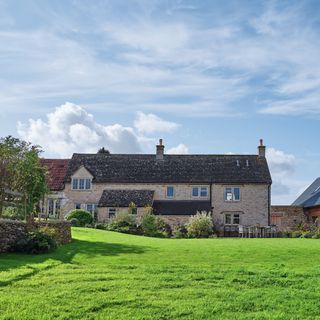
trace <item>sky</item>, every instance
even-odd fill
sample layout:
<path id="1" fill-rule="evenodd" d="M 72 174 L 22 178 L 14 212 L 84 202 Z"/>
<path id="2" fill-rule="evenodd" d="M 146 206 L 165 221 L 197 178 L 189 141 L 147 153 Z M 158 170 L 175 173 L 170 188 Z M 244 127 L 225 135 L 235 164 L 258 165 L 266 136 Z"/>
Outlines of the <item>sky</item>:
<path id="1" fill-rule="evenodd" d="M 96 152 L 102 145 L 114 153 L 154 153 L 157 140 L 163 138 L 166 153 L 191 154 L 252 154 L 256 153 L 259 139 L 263 137 L 267 150 L 267 157 L 273 180 L 272 204 L 290 204 L 320 173 L 320 33 L 320 1 L 259 1 L 205 0 L 201 1 L 139 0 L 90 1 L 0 0 L 0 137 L 12 135 L 42 146 L 45 157 L 68 158 L 74 152 Z"/>

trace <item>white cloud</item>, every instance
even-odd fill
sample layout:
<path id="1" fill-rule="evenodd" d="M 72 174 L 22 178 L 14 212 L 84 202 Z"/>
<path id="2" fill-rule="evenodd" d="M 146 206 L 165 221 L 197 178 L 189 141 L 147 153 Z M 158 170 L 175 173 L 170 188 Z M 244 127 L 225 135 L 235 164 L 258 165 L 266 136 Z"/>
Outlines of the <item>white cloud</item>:
<path id="1" fill-rule="evenodd" d="M 134 121 L 134 125 L 137 130 L 142 133 L 151 134 L 157 132 L 171 132 L 178 128 L 179 125 L 176 123 L 164 120 L 161 118 L 153 114 L 146 114 L 142 112 L 138 112 L 136 120 Z"/>
<path id="2" fill-rule="evenodd" d="M 70 157 L 74 152 L 87 153 L 96 153 L 99 147 L 103 146 L 108 149 L 113 153 L 136 153 L 140 151 L 139 138 L 132 128 L 116 124 L 107 126 L 97 123 L 92 115 L 79 106 L 68 102 L 56 108 L 54 112 L 47 115 L 47 121 L 30 119 L 27 124 L 18 123 L 18 133 L 20 137 L 35 144 L 41 145 L 46 152 L 64 157 Z"/>
<path id="3" fill-rule="evenodd" d="M 188 147 L 184 144 L 180 144 L 176 146 L 169 149 L 168 149 L 167 153 L 170 154 L 188 154 L 189 152 L 189 151 Z"/>
<path id="4" fill-rule="evenodd" d="M 273 182 L 272 187 L 272 204 L 290 204 L 295 192 L 295 188 L 297 184 L 294 180 L 294 175 L 296 164 L 296 158 L 294 155 L 285 153 L 285 152 L 271 147 L 266 149 L 266 155 Z"/>

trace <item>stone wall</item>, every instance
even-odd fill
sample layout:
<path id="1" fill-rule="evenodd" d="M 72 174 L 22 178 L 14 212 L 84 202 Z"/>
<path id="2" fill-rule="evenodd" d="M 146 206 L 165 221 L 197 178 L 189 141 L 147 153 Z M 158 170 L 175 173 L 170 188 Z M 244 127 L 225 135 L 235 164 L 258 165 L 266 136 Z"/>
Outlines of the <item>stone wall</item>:
<path id="1" fill-rule="evenodd" d="M 213 220 L 217 229 L 223 229 L 224 223 L 224 218 L 226 213 L 240 213 L 240 225 L 254 225 L 259 224 L 266 227 L 269 223 L 269 186 L 266 184 L 247 184 L 239 185 L 217 184 L 212 184 L 212 192 Z M 224 191 L 226 187 L 240 187 L 240 201 L 225 201 L 224 196 Z"/>
<path id="2" fill-rule="evenodd" d="M 0 252 L 7 252 L 12 250 L 12 248 L 17 240 L 24 237 L 27 232 L 26 223 L 21 221 L 9 220 L 0 219 Z M 47 227 L 55 229 L 57 234 L 57 241 L 61 244 L 65 244 L 71 242 L 72 238 L 71 237 L 71 224 L 66 221 L 47 221 L 49 222 L 44 221 L 38 222 L 38 221 L 34 223 L 37 228 L 42 227 Z"/>
<path id="3" fill-rule="evenodd" d="M 17 240 L 24 237 L 27 231 L 26 230 L 26 225 L 24 222 L 12 220 L 8 220 L 0 219 L 0 253 L 2 252 L 6 252 L 10 251 Z"/>
<path id="4" fill-rule="evenodd" d="M 278 205 L 276 206 L 271 206 L 271 224 L 276 225 L 280 231 L 283 231 L 292 229 L 302 223 L 306 223 L 308 222 L 307 217 L 304 213 L 303 207 L 297 206 L 292 206 Z"/>

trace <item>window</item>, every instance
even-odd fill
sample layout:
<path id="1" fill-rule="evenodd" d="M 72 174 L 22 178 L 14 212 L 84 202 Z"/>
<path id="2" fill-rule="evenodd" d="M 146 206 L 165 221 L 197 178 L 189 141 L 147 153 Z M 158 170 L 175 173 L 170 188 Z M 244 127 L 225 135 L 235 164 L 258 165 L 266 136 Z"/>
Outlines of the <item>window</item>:
<path id="1" fill-rule="evenodd" d="M 76 190 L 77 188 L 78 190 L 78 179 L 74 178 L 72 180 L 72 189 Z"/>
<path id="2" fill-rule="evenodd" d="M 224 220 L 226 225 L 239 225 L 240 223 L 240 214 L 238 213 L 227 213 L 225 214 L 225 218 Z"/>
<path id="3" fill-rule="evenodd" d="M 87 204 L 86 206 L 86 210 L 92 214 L 93 215 L 96 213 L 97 209 L 97 204 Z"/>
<path id="4" fill-rule="evenodd" d="M 75 203 L 75 209 L 81 209 L 81 204 L 79 203 Z"/>
<path id="5" fill-rule="evenodd" d="M 167 186 L 166 197 L 169 198 L 173 198 L 174 196 L 174 187 L 172 186 Z"/>
<path id="6" fill-rule="evenodd" d="M 229 188 L 225 188 L 225 195 L 224 197 L 225 201 L 240 201 L 240 188 L 238 187 L 227 187 Z"/>
<path id="7" fill-rule="evenodd" d="M 116 212 L 116 208 L 110 208 L 108 209 L 109 217 L 110 218 L 111 218 L 115 216 Z"/>
<path id="8" fill-rule="evenodd" d="M 91 179 L 85 179 L 85 189 L 89 190 L 90 188 L 91 190 Z"/>
<path id="9" fill-rule="evenodd" d="M 208 197 L 208 187 L 201 187 L 196 186 L 192 187 L 192 197 L 199 197 L 204 198 Z"/>
<path id="10" fill-rule="evenodd" d="M 75 190 L 90 190 L 91 188 L 91 179 L 89 178 L 83 179 L 85 178 L 73 178 L 72 181 L 72 189 Z"/>

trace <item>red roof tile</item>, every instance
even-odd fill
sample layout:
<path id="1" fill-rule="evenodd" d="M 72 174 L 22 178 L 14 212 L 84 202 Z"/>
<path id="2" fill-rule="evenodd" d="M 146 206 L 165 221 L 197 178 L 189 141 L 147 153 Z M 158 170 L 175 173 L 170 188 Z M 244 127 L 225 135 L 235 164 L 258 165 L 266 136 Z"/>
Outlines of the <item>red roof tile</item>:
<path id="1" fill-rule="evenodd" d="M 48 172 L 47 179 L 47 184 L 51 192 L 52 191 L 59 191 L 63 189 L 64 187 L 64 180 L 66 173 L 69 161 L 68 159 L 40 159 L 40 164 L 47 168 Z"/>

